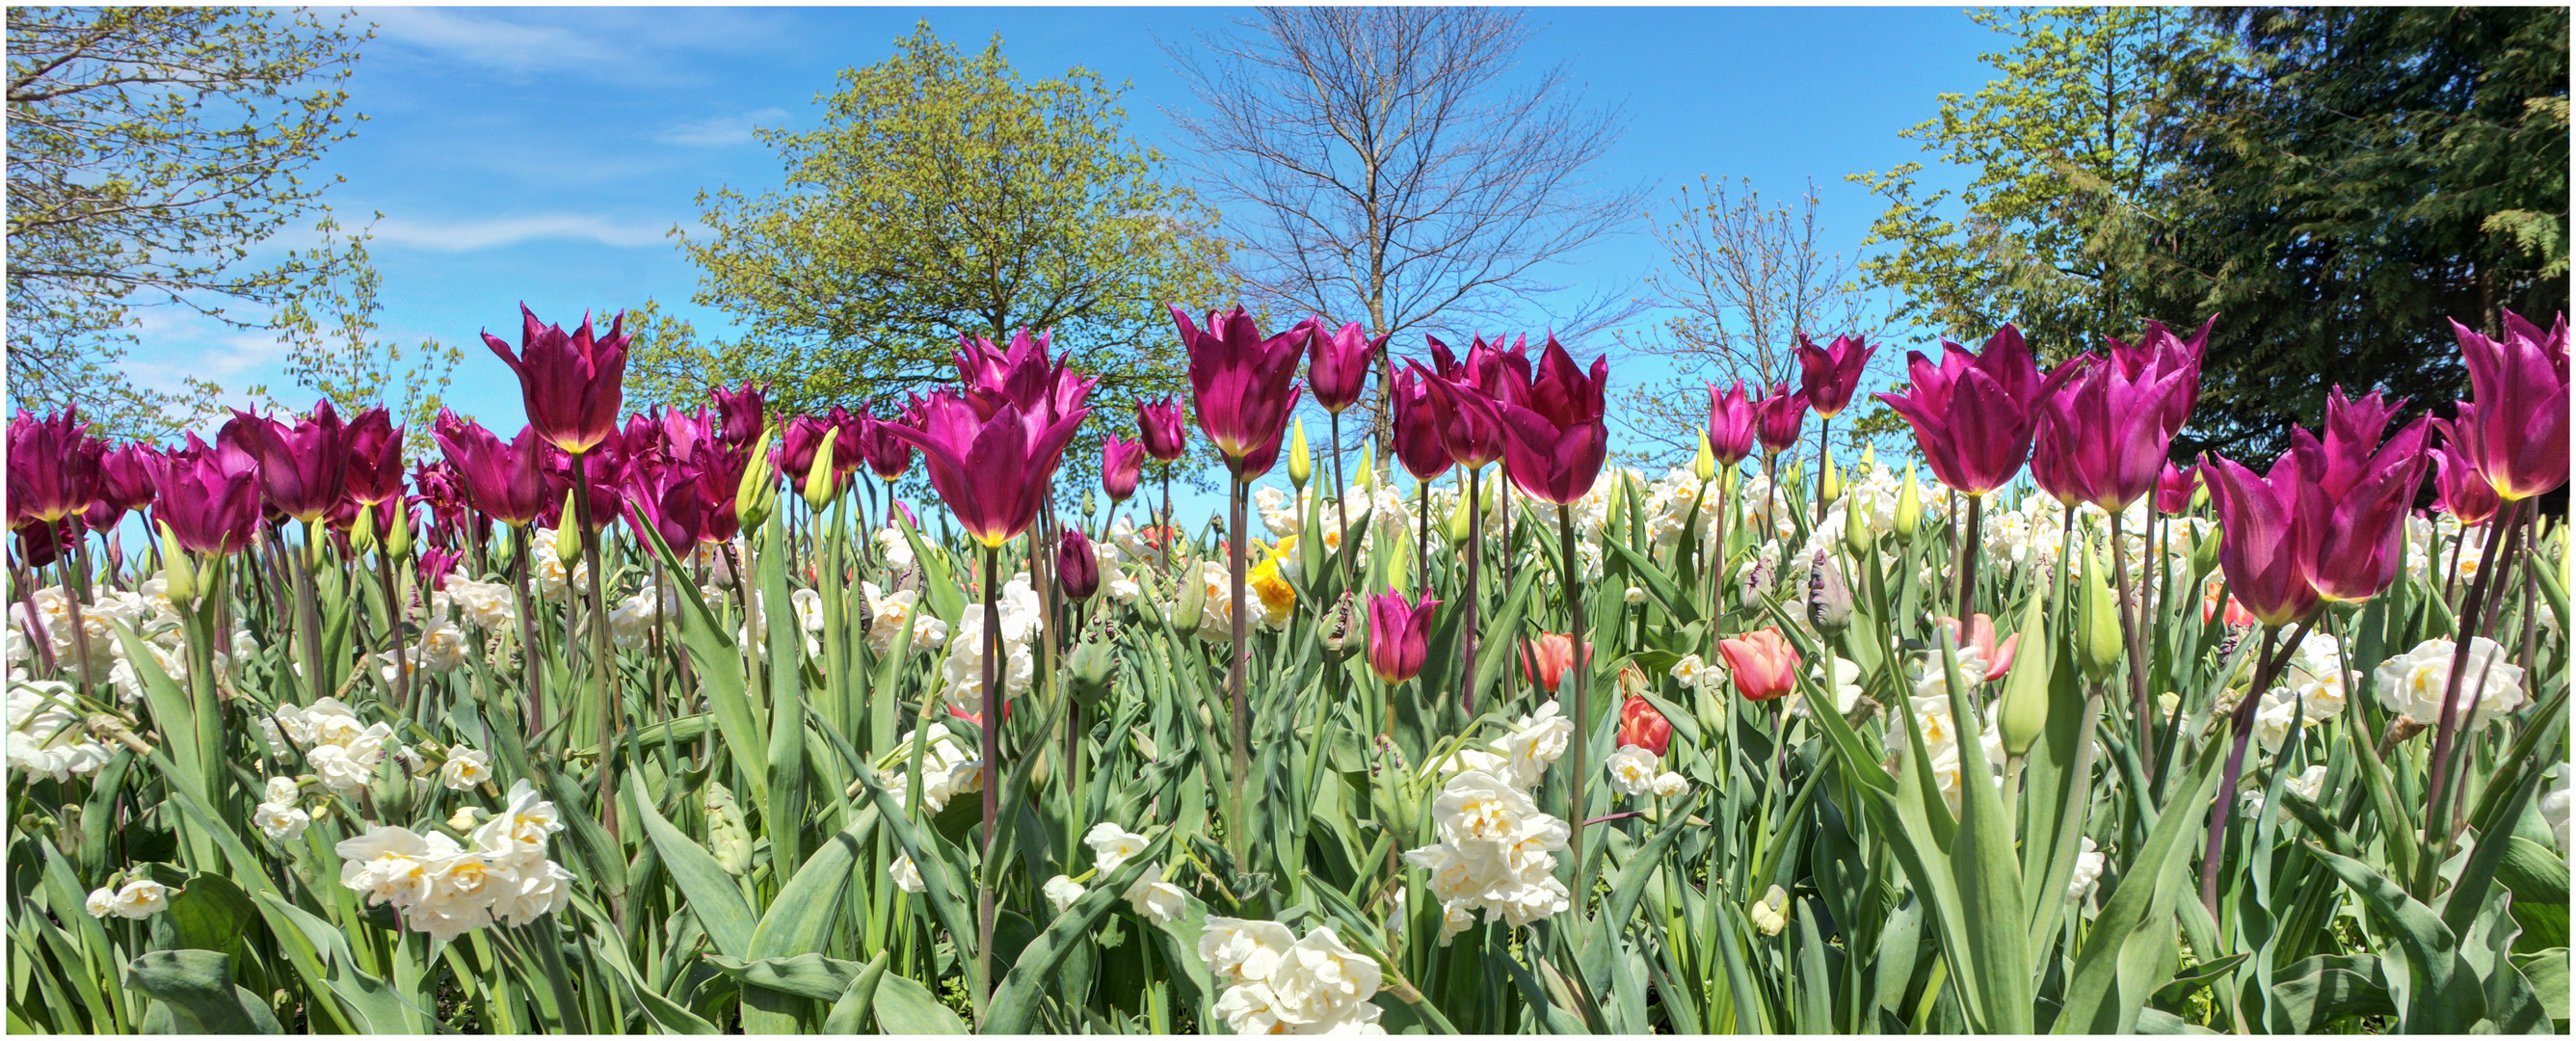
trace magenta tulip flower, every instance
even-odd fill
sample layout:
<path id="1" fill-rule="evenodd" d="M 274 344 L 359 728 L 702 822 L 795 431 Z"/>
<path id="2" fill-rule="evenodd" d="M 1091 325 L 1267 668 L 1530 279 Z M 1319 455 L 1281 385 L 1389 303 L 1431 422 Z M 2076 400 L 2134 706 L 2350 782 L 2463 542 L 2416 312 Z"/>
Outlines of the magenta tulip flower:
<path id="1" fill-rule="evenodd" d="M 1757 408 L 1745 394 L 1743 382 L 1739 377 L 1730 390 L 1722 392 L 1714 382 L 1707 384 L 1710 401 L 1707 435 L 1711 451 L 1721 467 L 1732 467 L 1750 455 L 1756 438 Z M 1790 441 L 1795 439 L 1794 427 L 1790 434 Z"/>
<path id="2" fill-rule="evenodd" d="M 747 380 L 738 388 L 729 392 L 720 386 L 710 389 L 710 395 L 716 408 L 716 421 L 711 432 L 728 444 L 740 446 L 751 444 L 762 434 L 766 418 L 765 403 L 766 389 Z"/>
<path id="3" fill-rule="evenodd" d="M 1317 403 L 1330 413 L 1337 414 L 1360 400 L 1374 360 L 1387 341 L 1387 335 L 1369 339 L 1360 323 L 1350 322 L 1328 337 L 1319 331 L 1310 338 L 1308 385 Z"/>
<path id="4" fill-rule="evenodd" d="M 545 441 L 570 454 L 585 454 L 615 433 L 623 402 L 622 385 L 630 340 L 622 333 L 623 312 L 616 316 L 606 336 L 594 338 L 588 314 L 569 336 L 558 326 L 541 324 L 523 302 L 523 331 L 520 351 L 515 355 L 505 342 L 485 331 L 485 343 L 520 376 L 527 419 Z"/>
<path id="5" fill-rule="evenodd" d="M 2299 550 L 2304 573 L 2322 598 L 2352 603 L 2372 598 L 2394 581 L 2403 563 L 2403 523 L 2423 482 L 2430 420 L 2419 418 L 2382 442 L 2380 437 L 2399 402 L 2384 404 L 2378 392 L 2350 402 L 2338 387 L 2330 389 L 2325 438 L 2318 439 L 2302 428 L 2292 428 L 2292 449 L 2285 456 L 2296 464 L 2302 485 L 2298 506 L 2305 528 Z"/>
<path id="6" fill-rule="evenodd" d="M 365 410 L 350 420 L 345 430 L 348 453 L 345 499 L 370 506 L 397 498 L 404 494 L 403 467 L 403 428 L 392 425 L 385 409 L 378 407 Z"/>
<path id="7" fill-rule="evenodd" d="M 2221 525 L 2220 564 L 2233 598 L 2260 622 L 2278 627 L 2311 617 L 2321 602 L 2301 562 L 2299 502 L 2304 485 L 2294 459 L 2285 453 L 2267 475 L 2260 476 L 2228 459 L 2210 455 L 2200 467 Z"/>
<path id="8" fill-rule="evenodd" d="M 928 465 L 931 482 L 967 532 L 988 548 L 997 548 L 1025 530 L 1037 517 L 1060 457 L 1089 408 L 1077 408 L 1044 428 L 1031 428 L 1015 403 L 1004 403 L 987 418 L 960 396 L 941 390 L 923 403 L 919 428 L 890 422 L 880 426 L 888 433 L 920 448 Z"/>
<path id="9" fill-rule="evenodd" d="M 2197 467 L 2179 467 L 2168 460 L 2160 473 L 2155 494 L 2155 509 L 2160 513 L 2168 515 L 2180 515 L 2189 508 L 2191 498 L 2200 480 Z"/>
<path id="10" fill-rule="evenodd" d="M 1032 429 L 1042 429 L 1082 406 L 1097 381 L 1072 372 L 1068 362 L 1050 357 L 1048 335 L 1021 329 L 1005 351 L 987 340 L 961 336 L 957 363 L 963 383 L 962 394 L 980 416 L 988 418 L 1005 403 L 1015 404 Z"/>
<path id="11" fill-rule="evenodd" d="M 1210 312 L 1203 332 L 1176 305 L 1170 309 L 1190 358 L 1189 372 L 1198 424 L 1218 450 L 1237 481 L 1248 481 L 1267 472 L 1278 457 L 1285 429 L 1301 392 L 1295 381 L 1296 364 L 1314 327 L 1310 321 L 1264 339 L 1253 319 L 1239 305 L 1223 316 Z"/>
<path id="12" fill-rule="evenodd" d="M 1907 394 L 1880 393 L 1876 396 L 1906 418 L 1913 427 L 1921 453 L 1943 484 L 1973 497 L 1986 494 L 2010 481 L 2028 460 L 2040 405 L 2080 368 L 2065 365 L 2043 380 L 2016 327 L 2006 324 L 1974 356 L 1955 343 L 1943 342 L 1944 357 L 1937 366 L 1918 351 L 1908 357 L 1912 384 Z"/>
<path id="13" fill-rule="evenodd" d="M 1791 447 L 1797 441 L 1808 404 L 1803 391 L 1790 392 L 1785 382 L 1774 386 L 1770 394 L 1751 403 L 1756 415 L 1756 433 L 1766 456 L 1775 456 Z"/>
<path id="14" fill-rule="evenodd" d="M 1157 403 L 1139 403 L 1136 407 L 1140 438 L 1150 456 L 1158 461 L 1169 462 L 1181 458 L 1187 451 L 1187 424 L 1181 409 L 1172 398 L 1166 397 Z"/>
<path id="15" fill-rule="evenodd" d="M 1802 371 L 1801 389 L 1808 403 L 1821 419 L 1831 419 L 1847 406 L 1857 388 L 1868 361 L 1878 348 L 1856 337 L 1839 335 L 1828 348 L 1818 348 L 1801 332 L 1797 337 L 1796 356 Z"/>
<path id="16" fill-rule="evenodd" d="M 1063 594 L 1075 600 L 1086 600 L 1097 592 L 1101 579 L 1097 554 L 1089 539 L 1080 530 L 1068 527 L 1063 531 L 1058 543 L 1055 562 L 1058 581 Z"/>
<path id="17" fill-rule="evenodd" d="M 1418 365 L 1410 364 L 1399 374 L 1391 390 L 1394 432 L 1394 454 L 1416 481 L 1430 481 L 1445 472 L 1453 462 L 1442 428 L 1443 423 L 1428 383 L 1435 379 L 1424 374 Z"/>
<path id="18" fill-rule="evenodd" d="M 1391 685 L 1401 683 L 1417 675 L 1427 661 L 1430 620 L 1441 602 L 1421 593 L 1411 600 L 1390 588 L 1388 592 L 1370 597 L 1367 606 L 1368 633 L 1367 656 L 1369 667 L 1381 680 Z"/>
<path id="19" fill-rule="evenodd" d="M 1505 431 L 1495 403 L 1472 378 L 1441 377 L 1421 368 L 1417 363 L 1408 363 L 1408 372 L 1419 381 L 1429 399 L 1432 420 L 1436 423 L 1442 444 L 1450 460 L 1473 471 L 1503 458 L 1505 450 Z"/>
<path id="20" fill-rule="evenodd" d="M 39 419 L 22 409 L 10 425 L 8 435 L 7 486 L 12 527 L 28 522 L 55 523 L 88 510 L 97 497 L 100 462 L 105 446 L 87 433 L 87 424 L 79 419 L 76 406 L 66 406 L 60 413 Z"/>
<path id="21" fill-rule="evenodd" d="M 265 500 L 285 516 L 310 523 L 326 517 L 340 501 L 347 477 L 349 445 L 345 427 L 328 401 L 320 401 L 309 416 L 300 419 L 292 426 L 237 410 L 226 430 L 238 430 L 239 443 L 258 459 Z"/>
<path id="22" fill-rule="evenodd" d="M 1147 448 L 1143 443 L 1124 440 L 1113 434 L 1104 441 L 1101 474 L 1102 488 L 1113 504 L 1122 503 L 1134 494 L 1140 482 L 1142 466 L 1147 455 Z"/>
<path id="23" fill-rule="evenodd" d="M 2117 360 L 2088 356 L 2070 361 L 2056 374 L 2063 382 L 2039 404 L 2031 458 L 2032 475 L 2041 488 L 2067 506 L 2088 502 L 2115 514 L 2155 489 L 2172 437 L 2188 414 L 2197 365 L 2172 354 L 2157 354 L 2135 371 Z"/>
<path id="24" fill-rule="evenodd" d="M 257 459 L 235 440 L 220 437 L 211 447 L 189 433 L 186 446 L 164 457 L 158 496 L 152 509 L 154 522 L 167 527 L 182 549 L 195 553 L 230 554 L 246 548 L 261 517 L 262 484 Z"/>
<path id="25" fill-rule="evenodd" d="M 911 444 L 887 431 L 888 424 L 918 425 L 921 400 L 915 397 L 913 405 L 889 422 L 865 416 L 856 417 L 859 432 L 855 439 L 855 446 L 867 465 L 882 481 L 893 482 L 910 470 L 913 453 Z"/>
<path id="26" fill-rule="evenodd" d="M 799 416 L 790 420 L 781 435 L 780 443 L 772 452 L 772 466 L 789 481 L 801 485 L 809 475 L 825 433 L 834 428 L 828 422 L 818 417 Z M 840 450 L 836 437 L 835 454 Z"/>
<path id="27" fill-rule="evenodd" d="M 2303 428 L 2291 428 L 2291 454 L 2298 458 L 2303 476 L 2331 498 L 2341 498 L 2382 470 L 2419 458 L 2432 430 L 2428 421 L 2419 419 L 2382 444 L 2382 433 L 2405 400 L 2387 401 L 2375 391 L 2359 399 L 2348 399 L 2339 386 L 2330 388 L 2322 439 Z"/>
<path id="28" fill-rule="evenodd" d="M 2207 342 L 2217 319 L 2213 314 L 2189 339 L 2179 338 L 2160 322 L 2149 320 L 2146 334 L 2134 345 L 2106 336 L 2110 359 L 2130 382 L 2145 380 L 2150 372 L 2183 373 L 2181 385 L 2163 401 L 2162 424 L 2169 433 L 2180 430 L 2196 401 Z"/>
<path id="29" fill-rule="evenodd" d="M 2446 436 L 2495 491 L 2501 502 L 2512 503 L 2552 491 L 2566 482 L 2569 474 L 2569 395 L 2568 326 L 2563 312 L 2547 332 L 2510 311 L 2505 313 L 2506 334 L 2500 342 L 2453 322 L 2471 382 L 2475 412 L 2465 411 L 2447 425 Z"/>
<path id="30" fill-rule="evenodd" d="M 535 520 L 552 505 L 559 510 L 563 489 L 552 481 L 546 456 L 549 448 L 533 425 L 525 426 L 515 440 L 506 444 L 477 423 L 449 422 L 453 416 L 443 416 L 433 436 L 444 451 L 473 508 L 502 524 L 521 525 Z"/>
<path id="31" fill-rule="evenodd" d="M 136 441 L 104 452 L 99 456 L 98 475 L 93 504 L 82 514 L 85 527 L 94 531 L 112 530 L 129 511 L 142 510 L 153 501 L 162 463 L 160 450 L 151 445 Z"/>
<path id="32" fill-rule="evenodd" d="M 2501 508 L 2502 501 L 2471 460 L 2455 444 L 2445 443 L 2430 450 L 2435 471 L 2436 509 L 2449 514 L 2463 526 L 2479 524 L 2492 519 Z M 2459 424 L 2472 422 L 2473 405 L 2463 402 L 2457 406 L 2460 414 L 2453 422 Z"/>
<path id="33" fill-rule="evenodd" d="M 1562 346 L 1550 335 L 1530 388 L 1528 406 L 1506 400 L 1495 405 L 1504 429 L 1504 465 L 1515 485 L 1536 500 L 1569 506 L 1590 490 L 1606 458 L 1605 392 L 1607 373 L 1606 354 L 1596 359 L 1588 375 L 1574 363 Z"/>
<path id="34" fill-rule="evenodd" d="M 700 487 L 696 470 L 684 464 L 669 464 L 649 469 L 630 476 L 622 490 L 629 507 L 625 512 L 626 521 L 640 539 L 648 530 L 676 553 L 688 554 L 698 543 L 720 541 L 715 532 L 716 519 Z"/>

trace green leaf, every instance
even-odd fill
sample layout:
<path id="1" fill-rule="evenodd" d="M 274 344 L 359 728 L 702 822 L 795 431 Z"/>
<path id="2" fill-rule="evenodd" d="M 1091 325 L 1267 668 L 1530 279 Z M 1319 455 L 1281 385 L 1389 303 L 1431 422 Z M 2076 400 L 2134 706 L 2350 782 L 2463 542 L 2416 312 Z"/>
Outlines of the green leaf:
<path id="1" fill-rule="evenodd" d="M 719 624 L 693 582 L 682 581 L 673 583 L 679 608 L 680 643 L 688 653 L 728 752 L 741 767 L 753 802 L 766 807 L 768 783 L 766 737 L 749 701 L 742 655 L 726 627 Z M 690 571 L 648 525 L 644 535 L 671 574 L 684 575 Z"/>
<path id="2" fill-rule="evenodd" d="M 2382 981 L 2379 958 L 2363 955 L 2321 955 L 2307 958 L 2275 973 L 2276 991 L 2280 1004 L 2290 1015 L 2292 1028 L 2302 1033 L 2322 1032 L 2337 1020 L 2349 1016 L 2394 1015 L 2396 1010 Z"/>
<path id="3" fill-rule="evenodd" d="M 2187 782 L 2175 787 L 2146 842 L 2084 936 L 2053 1033 L 2123 1033 L 2135 1028 L 2137 1014 L 2153 991 L 2160 988 L 2166 949 L 2176 942 L 2172 911 L 2189 853 L 2206 831 L 2207 805 L 2229 744 L 2217 739 L 2204 744 Z"/>
<path id="4" fill-rule="evenodd" d="M 687 908 L 700 922 L 719 952 L 734 958 L 745 958 L 751 954 L 756 921 L 731 875 L 724 871 L 712 854 L 662 817 L 636 785 L 628 787 L 626 794 L 664 866 L 685 897 Z"/>
<path id="5" fill-rule="evenodd" d="M 200 873 L 190 878 L 183 889 L 170 899 L 167 911 L 177 947 L 210 951 L 226 951 L 239 941 L 248 925 L 258 917 L 258 908 L 237 885 L 222 876 Z"/>
<path id="6" fill-rule="evenodd" d="M 230 957 L 208 949 L 147 952 L 132 961 L 128 978 L 134 988 L 166 1004 L 171 1010 L 177 1032 L 228 1034 L 280 1034 L 283 1030 L 268 1008 L 246 989 L 233 985 Z"/>
<path id="7" fill-rule="evenodd" d="M 852 822 L 817 849 L 770 903 L 750 935 L 749 948 L 754 958 L 769 959 L 819 951 L 837 924 L 858 856 L 871 842 L 879 818 L 877 808 L 870 806 L 853 815 Z"/>
<path id="8" fill-rule="evenodd" d="M 708 956 L 707 961 L 722 971 L 746 984 L 824 1002 L 838 1001 L 866 968 L 859 963 L 825 957 L 817 953 L 806 953 L 784 958 L 766 958 L 746 961 L 719 956 Z"/>
<path id="9" fill-rule="evenodd" d="M 1968 947 L 1965 959 L 1974 965 L 1973 975 L 1962 974 L 1962 982 L 1979 988 L 1984 1030 L 2000 1033 L 2032 1032 L 2032 983 L 2020 862 L 2009 819 L 1997 784 L 1989 780 L 1989 767 L 1979 735 L 1983 724 L 1968 688 L 1959 676 L 1956 658 L 1945 635 L 1942 648 L 1950 677 L 1950 696 L 1962 764 L 1962 813 L 1950 853 Z"/>
<path id="10" fill-rule="evenodd" d="M 2396 943 L 2380 956 L 2399 959 L 2405 972 L 2385 974 L 2397 1008 L 2400 1030 L 2406 1032 L 2465 1033 L 2486 1014 L 2486 999 L 2475 974 L 2460 956 L 2457 938 L 2433 909 L 2407 895 L 2401 887 L 2358 861 L 2332 853 L 2310 841 L 2307 848 L 2354 891 Z"/>
<path id="11" fill-rule="evenodd" d="M 880 1027 L 884 1033 L 910 1035 L 941 1034 L 966 1034 L 970 1032 L 966 1023 L 944 1004 L 924 985 L 905 976 L 888 972 L 880 980 L 873 1003 Z"/>
<path id="12" fill-rule="evenodd" d="M 824 1033 L 828 1035 L 857 1034 L 872 1009 L 875 995 L 885 975 L 891 951 L 881 951 L 872 959 L 863 965 L 858 976 L 852 980 L 847 990 L 835 1000 L 824 1022 Z"/>
<path id="13" fill-rule="evenodd" d="M 1174 832 L 1166 830 L 1141 853 L 1095 884 L 1054 919 L 1044 931 L 1026 947 L 1001 980 L 987 1007 L 981 1032 L 996 1034 L 1029 1033 L 1045 996 L 1055 993 L 1062 983 L 1057 977 L 1059 966 L 1075 947 L 1092 943 L 1090 931 L 1100 918 L 1119 902 L 1145 869 L 1154 865 L 1167 853 Z"/>

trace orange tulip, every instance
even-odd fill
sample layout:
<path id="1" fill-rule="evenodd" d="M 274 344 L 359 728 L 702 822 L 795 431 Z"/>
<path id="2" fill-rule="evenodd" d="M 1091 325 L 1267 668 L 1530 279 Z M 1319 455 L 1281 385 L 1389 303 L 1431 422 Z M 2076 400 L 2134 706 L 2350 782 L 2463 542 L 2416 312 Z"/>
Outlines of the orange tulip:
<path id="1" fill-rule="evenodd" d="M 1766 701 L 1777 699 L 1794 689 L 1801 664 L 1801 658 L 1776 627 L 1766 627 L 1742 637 L 1721 639 L 1718 644 L 1737 689 L 1747 700 Z"/>
<path id="2" fill-rule="evenodd" d="M 1552 693 L 1557 690 L 1566 672 L 1574 663 L 1574 644 L 1568 634 L 1543 633 L 1534 640 L 1524 641 L 1520 652 L 1526 675 L 1543 689 Z M 1588 646 L 1582 655 L 1587 666 L 1590 656 Z"/>

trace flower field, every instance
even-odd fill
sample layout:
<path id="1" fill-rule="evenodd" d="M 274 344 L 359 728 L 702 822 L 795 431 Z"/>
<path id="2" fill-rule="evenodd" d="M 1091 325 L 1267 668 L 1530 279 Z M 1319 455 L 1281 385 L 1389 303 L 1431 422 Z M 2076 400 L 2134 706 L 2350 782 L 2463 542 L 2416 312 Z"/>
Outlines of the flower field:
<path id="1" fill-rule="evenodd" d="M 1608 466 L 1607 363 L 1495 340 L 1395 359 L 1386 340 L 1312 321 L 1266 335 L 1242 309 L 1198 319 L 1172 309 L 1194 393 L 1113 415 L 1039 337 L 960 343 L 955 381 L 898 409 L 779 417 L 749 385 L 693 409 L 627 414 L 623 329 L 524 322 L 518 344 L 485 335 L 524 388 L 529 425 L 510 437 L 452 416 L 406 432 L 381 409 L 234 419 L 179 446 L 103 443 L 72 413 L 18 416 L 8 431 L 7 1024 L 13 1032 L 1810 1033 L 2560 1032 L 2568 1030 L 2568 524 L 2568 385 L 2566 324 L 2458 332 L 2472 393 L 2401 424 L 2402 402 L 2345 393 L 2275 461 L 2166 460 L 2198 393 L 2202 338 L 2161 328 L 2043 370 L 2017 331 L 1911 358 L 1905 390 L 1876 396 L 1912 427 L 1912 461 L 1823 451 L 1877 345 L 1800 343 L 1798 385 L 1715 386 L 1698 458 L 1661 475 Z M 1170 472 L 1222 464 L 1223 516 L 1170 517 Z M 1390 438 L 1343 455 L 1295 417 L 1363 430 L 1373 380 L 1392 403 Z M 1083 427 L 1107 433 L 1097 489 L 1057 480 Z"/>

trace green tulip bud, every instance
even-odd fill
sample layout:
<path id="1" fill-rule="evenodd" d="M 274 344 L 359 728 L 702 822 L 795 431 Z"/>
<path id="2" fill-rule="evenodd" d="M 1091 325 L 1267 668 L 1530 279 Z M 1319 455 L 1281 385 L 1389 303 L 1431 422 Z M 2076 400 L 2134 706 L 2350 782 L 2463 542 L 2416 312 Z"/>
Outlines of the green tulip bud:
<path id="1" fill-rule="evenodd" d="M 198 592 L 195 566 L 189 554 L 181 545 L 167 522 L 158 524 L 166 595 L 175 605 L 192 605 Z"/>
<path id="2" fill-rule="evenodd" d="M 736 510 L 741 524 L 746 530 L 759 528 L 775 510 L 777 497 L 776 485 L 769 452 L 772 428 L 765 426 L 752 451 L 737 493 Z"/>
<path id="3" fill-rule="evenodd" d="M 1845 523 L 1843 535 L 1847 549 L 1858 559 L 1875 548 L 1875 539 L 1862 517 L 1857 500 L 1844 502 Z"/>
<path id="4" fill-rule="evenodd" d="M 708 845 L 719 866 L 729 874 L 743 875 L 751 866 L 753 838 L 734 796 L 726 786 L 719 782 L 710 781 L 702 791 L 702 803 L 708 830 Z"/>
<path id="5" fill-rule="evenodd" d="M 1359 464 L 1357 485 L 1365 494 L 1375 487 L 1376 481 L 1374 454 L 1375 443 L 1373 437 L 1365 443 Z"/>
<path id="6" fill-rule="evenodd" d="M 408 559 L 410 555 L 412 534 L 410 511 L 398 504 L 386 541 L 386 551 L 397 561 Z"/>
<path id="7" fill-rule="evenodd" d="M 1308 442 L 1303 430 L 1302 418 L 1294 420 L 1288 455 L 1288 475 L 1294 487 L 1301 495 L 1313 473 L 1313 462 Z"/>
<path id="8" fill-rule="evenodd" d="M 556 554 L 569 575 L 571 569 L 580 563 L 582 546 L 579 529 L 576 497 L 581 494 L 581 489 L 577 486 L 567 490 L 565 502 L 560 515 L 557 528 L 550 534 Z"/>
<path id="9" fill-rule="evenodd" d="M 1617 531 L 1626 514 L 1625 507 L 1629 485 L 1625 473 L 1614 476 L 1605 511 L 1604 532 Z"/>
<path id="10" fill-rule="evenodd" d="M 2085 538 L 2083 553 L 2083 573 L 2080 590 L 2082 627 L 2080 638 L 2084 676 L 2097 683 L 2115 672 L 2124 649 L 2115 597 L 2106 580 L 2107 573 L 2090 539 Z"/>
<path id="11" fill-rule="evenodd" d="M 1840 500 L 1843 489 L 1843 481 L 1841 472 L 1834 462 L 1829 448 L 1824 451 L 1821 495 L 1824 502 L 1829 503 Z"/>
<path id="12" fill-rule="evenodd" d="M 2209 486 L 2206 480 L 2195 482 L 2193 492 L 2188 501 L 2187 508 L 2196 511 L 2204 508 L 2208 505 L 2210 497 Z"/>
<path id="13" fill-rule="evenodd" d="M 1470 497 L 1462 492 L 1446 525 L 1445 532 L 1447 539 L 1453 547 L 1465 545 L 1470 536 L 1470 519 L 1475 505 Z"/>
<path id="14" fill-rule="evenodd" d="M 1918 531 L 1921 515 L 1921 505 L 1919 485 L 1915 468 L 1909 464 L 1905 478 L 1900 490 L 1892 519 L 1894 531 L 1901 543 L 1910 544 Z"/>
<path id="15" fill-rule="evenodd" d="M 1713 480 L 1716 475 L 1716 460 L 1705 430 L 1703 428 L 1698 434 L 1696 450 L 1692 466 L 1693 475 L 1703 483 Z"/>
<path id="16" fill-rule="evenodd" d="M 826 430 L 814 453 L 801 489 L 802 497 L 817 514 L 827 508 L 836 495 L 835 483 L 833 478 L 837 436 L 839 428 L 836 426 Z"/>
<path id="17" fill-rule="evenodd" d="M 1098 703 L 1113 690 L 1116 660 L 1111 642 L 1100 639 L 1088 639 L 1077 644 L 1067 659 L 1067 669 L 1070 679 L 1067 689 L 1078 705 L 1088 708 Z"/>
<path id="18" fill-rule="evenodd" d="M 2046 629 L 2043 599 L 2035 594 L 2029 597 L 2020 628 L 2019 651 L 2007 676 L 1998 709 L 2001 742 L 2007 756 L 2018 757 L 2024 755 L 2044 731 L 2048 720 L 2052 646 Z"/>
<path id="19" fill-rule="evenodd" d="M 1096 516 L 1098 508 L 1097 500 L 1093 488 L 1086 487 L 1083 491 L 1078 502 L 1080 512 L 1086 517 Z"/>
<path id="20" fill-rule="evenodd" d="M 350 545 L 353 555 L 366 553 L 375 548 L 376 539 L 375 524 L 375 509 L 362 505 L 357 511 L 349 536 Z"/>
<path id="21" fill-rule="evenodd" d="M 1205 606 L 1205 591 L 1202 582 L 1198 580 L 1195 567 L 1184 570 L 1180 578 L 1180 587 L 1170 617 L 1170 623 L 1177 630 L 1184 633 L 1194 632 L 1200 626 Z"/>
<path id="22" fill-rule="evenodd" d="M 2218 566 L 2221 543 L 2221 531 L 2213 526 L 2194 547 L 2191 558 L 2193 570 L 2194 585 L 2196 585 Z"/>
<path id="23" fill-rule="evenodd" d="M 1366 636 L 1355 599 L 1350 592 L 1345 591 L 1341 595 L 1334 608 L 1326 617 L 1320 631 L 1320 637 L 1328 658 L 1336 662 L 1344 660 L 1365 646 Z"/>
<path id="24" fill-rule="evenodd" d="M 1862 459 L 1862 466 L 1864 470 L 1874 472 L 1877 465 L 1875 459 L 1874 446 L 1864 445 L 1864 453 Z"/>
<path id="25" fill-rule="evenodd" d="M 1788 467 L 1781 475 L 1781 483 L 1778 490 L 1782 494 L 1785 502 L 1785 490 L 1804 487 L 1803 463 L 1793 462 Z"/>

